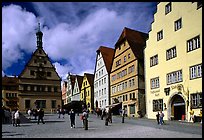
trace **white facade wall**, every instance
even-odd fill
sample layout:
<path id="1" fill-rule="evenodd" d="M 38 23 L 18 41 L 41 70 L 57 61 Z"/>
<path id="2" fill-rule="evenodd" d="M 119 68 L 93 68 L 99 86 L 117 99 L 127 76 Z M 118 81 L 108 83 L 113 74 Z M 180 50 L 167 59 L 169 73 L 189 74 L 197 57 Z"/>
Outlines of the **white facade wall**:
<path id="1" fill-rule="evenodd" d="M 70 73 L 67 78 L 67 96 L 66 94 L 67 103 L 69 103 L 73 100 L 71 100 L 72 94 L 72 89 L 71 78 Z"/>
<path id="2" fill-rule="evenodd" d="M 95 69 L 94 78 L 94 107 L 96 107 L 96 101 L 98 101 L 98 107 L 102 109 L 109 105 L 109 80 L 108 80 L 109 78 L 107 70 L 105 65 L 104 60 L 100 52 L 98 55 L 97 53 L 96 71 Z"/>
<path id="3" fill-rule="evenodd" d="M 75 79 L 75 82 L 73 90 L 73 95 L 71 100 L 74 101 L 80 101 L 80 91 L 77 79 L 77 76 Z"/>

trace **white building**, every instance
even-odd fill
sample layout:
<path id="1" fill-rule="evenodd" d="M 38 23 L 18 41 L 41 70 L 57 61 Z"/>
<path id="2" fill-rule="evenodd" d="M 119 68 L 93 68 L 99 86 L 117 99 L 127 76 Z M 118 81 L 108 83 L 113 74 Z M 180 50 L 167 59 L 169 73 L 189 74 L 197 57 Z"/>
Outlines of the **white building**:
<path id="1" fill-rule="evenodd" d="M 75 80 L 73 91 L 73 94 L 71 100 L 74 101 L 80 101 L 80 93 L 83 80 L 83 76 L 76 75 Z"/>
<path id="2" fill-rule="evenodd" d="M 107 107 L 110 103 L 110 82 L 109 80 L 111 65 L 114 53 L 114 49 L 102 46 L 96 51 L 97 53 L 95 66 L 94 79 L 94 108 L 98 108 L 102 109 Z"/>
<path id="3" fill-rule="evenodd" d="M 72 99 L 74 84 L 76 75 L 72 75 L 71 73 L 68 73 L 67 80 L 67 96 L 66 94 L 67 103 L 71 103 Z"/>

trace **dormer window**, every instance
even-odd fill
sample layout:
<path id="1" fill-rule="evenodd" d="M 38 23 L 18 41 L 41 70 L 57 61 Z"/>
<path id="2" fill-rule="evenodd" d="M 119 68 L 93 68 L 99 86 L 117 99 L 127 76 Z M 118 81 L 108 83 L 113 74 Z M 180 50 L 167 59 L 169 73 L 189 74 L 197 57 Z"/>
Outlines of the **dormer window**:
<path id="1" fill-rule="evenodd" d="M 171 12 L 172 7 L 171 6 L 171 2 L 169 3 L 165 6 L 165 13 L 166 15 Z"/>

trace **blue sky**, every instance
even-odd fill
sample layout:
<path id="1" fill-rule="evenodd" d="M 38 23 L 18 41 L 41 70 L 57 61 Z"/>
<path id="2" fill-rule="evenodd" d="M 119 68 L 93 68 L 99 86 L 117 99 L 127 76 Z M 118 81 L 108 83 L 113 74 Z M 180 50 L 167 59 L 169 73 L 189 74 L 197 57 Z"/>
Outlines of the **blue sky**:
<path id="1" fill-rule="evenodd" d="M 126 27 L 146 33 L 150 30 L 156 8 L 156 2 L 26 2 L 20 3 L 14 2 L 16 3 L 2 3 L 2 75 L 19 75 L 22 70 L 36 48 L 36 34 L 35 36 L 38 20 L 41 24 L 41 30 L 43 33 L 43 48 L 51 60 L 61 78 L 65 79 L 69 71 L 70 73 L 82 75 L 85 72 L 94 73 L 96 54 L 96 50 L 101 46 L 105 46 L 113 48 L 123 29 Z"/>

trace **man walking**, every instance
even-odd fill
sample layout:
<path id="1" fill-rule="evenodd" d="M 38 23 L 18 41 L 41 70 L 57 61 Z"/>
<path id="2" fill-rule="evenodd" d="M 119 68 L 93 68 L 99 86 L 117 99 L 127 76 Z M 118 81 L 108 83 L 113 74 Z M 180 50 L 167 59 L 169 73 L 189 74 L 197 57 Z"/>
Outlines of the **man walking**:
<path id="1" fill-rule="evenodd" d="M 16 128 L 18 126 L 20 126 L 20 117 L 19 110 L 17 110 L 14 115 L 15 120 L 15 124 Z"/>
<path id="2" fill-rule="evenodd" d="M 75 113 L 73 109 L 71 109 L 70 113 L 68 114 L 70 114 L 71 128 L 73 128 L 74 127 L 75 129 Z"/>
<path id="3" fill-rule="evenodd" d="M 165 122 L 163 120 L 164 114 L 161 109 L 160 114 L 160 125 L 161 125 Z"/>
<path id="4" fill-rule="evenodd" d="M 38 125 L 40 121 L 40 119 L 42 123 L 45 124 L 45 123 L 43 119 L 44 115 L 44 110 L 41 108 L 38 113 Z"/>

